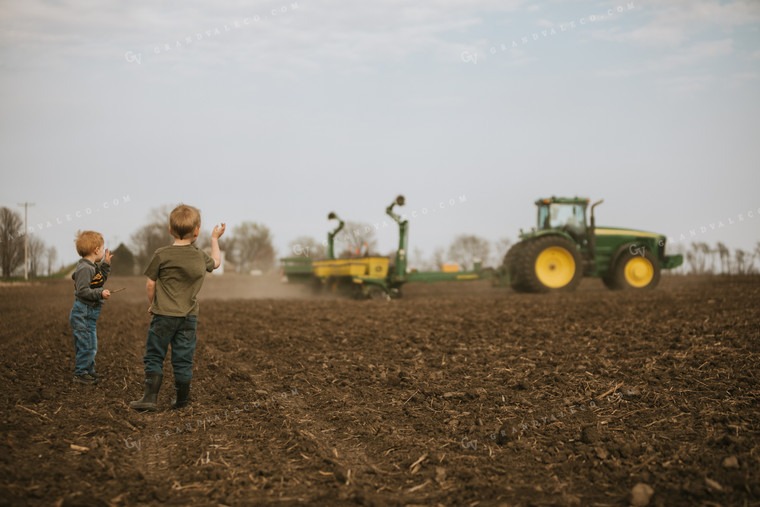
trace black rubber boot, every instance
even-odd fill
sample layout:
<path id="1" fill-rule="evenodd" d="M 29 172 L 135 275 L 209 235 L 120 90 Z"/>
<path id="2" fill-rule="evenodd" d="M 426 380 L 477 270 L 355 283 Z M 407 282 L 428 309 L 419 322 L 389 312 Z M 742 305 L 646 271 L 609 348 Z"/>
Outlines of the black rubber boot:
<path id="1" fill-rule="evenodd" d="M 176 397 L 171 404 L 172 408 L 177 409 L 182 408 L 188 405 L 189 401 L 190 383 L 175 382 L 175 387 Z"/>
<path id="2" fill-rule="evenodd" d="M 130 402 L 130 407 L 136 410 L 147 411 L 155 411 L 157 408 L 157 397 L 162 381 L 163 375 L 158 373 L 146 373 L 146 376 L 144 386 L 144 394 L 142 399 Z"/>

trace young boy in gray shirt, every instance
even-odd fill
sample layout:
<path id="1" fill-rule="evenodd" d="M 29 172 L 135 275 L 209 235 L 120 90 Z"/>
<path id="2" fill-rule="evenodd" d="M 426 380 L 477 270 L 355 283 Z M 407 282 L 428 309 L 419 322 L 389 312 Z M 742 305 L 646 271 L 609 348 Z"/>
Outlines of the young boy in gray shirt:
<path id="1" fill-rule="evenodd" d="M 201 288 L 206 274 L 219 267 L 222 262 L 218 240 L 225 231 L 226 225 L 215 226 L 211 234 L 211 256 L 194 245 L 200 232 L 201 218 L 199 209 L 181 204 L 171 212 L 169 219 L 170 233 L 175 239 L 173 245 L 157 249 L 144 273 L 148 277 L 146 288 L 150 305 L 148 312 L 153 315 L 148 333 L 144 363 L 145 378 L 143 398 L 129 403 L 133 409 L 154 411 L 157 407 L 157 397 L 163 378 L 163 365 L 168 349 L 171 344 L 171 361 L 174 372 L 176 397 L 172 404 L 173 409 L 188 405 L 194 353 L 196 346 L 197 313 L 198 309 L 197 295 Z"/>
<path id="2" fill-rule="evenodd" d="M 74 381 L 83 384 L 95 384 L 103 377 L 95 372 L 95 358 L 97 351 L 97 337 L 96 326 L 103 301 L 110 298 L 110 290 L 102 288 L 110 273 L 110 263 L 113 256 L 109 250 L 104 248 L 103 235 L 94 231 L 79 231 L 75 242 L 77 251 L 81 257 L 73 273 L 75 302 L 70 312 L 69 319 L 74 339 L 76 357 L 75 362 Z"/>

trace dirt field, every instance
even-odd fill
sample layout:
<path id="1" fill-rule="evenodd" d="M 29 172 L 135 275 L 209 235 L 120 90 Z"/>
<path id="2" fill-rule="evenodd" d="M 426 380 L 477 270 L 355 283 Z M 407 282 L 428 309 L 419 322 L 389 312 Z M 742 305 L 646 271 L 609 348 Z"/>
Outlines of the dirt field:
<path id="1" fill-rule="evenodd" d="M 760 505 L 760 279 L 664 277 L 657 291 L 639 294 L 608 292 L 598 280 L 587 280 L 576 294 L 521 295 L 480 282 L 407 287 L 404 299 L 390 302 L 308 298 L 296 287 L 280 285 L 276 279 L 227 276 L 208 278 L 201 304 L 191 406 L 177 411 L 168 409 L 173 392 L 168 360 L 157 414 L 136 413 L 127 404 L 141 396 L 142 356 L 149 319 L 142 278 L 109 280 L 107 288 L 128 287 L 105 304 L 99 322 L 98 370 L 108 377 L 96 387 L 72 383 L 74 348 L 67 317 L 73 300 L 71 281 L 22 286 L 0 286 L 0 376 L 2 380 L 0 496 L 1 505 L 265 504 L 356 505 L 628 505 L 638 482 L 653 488 L 649 505 Z"/>

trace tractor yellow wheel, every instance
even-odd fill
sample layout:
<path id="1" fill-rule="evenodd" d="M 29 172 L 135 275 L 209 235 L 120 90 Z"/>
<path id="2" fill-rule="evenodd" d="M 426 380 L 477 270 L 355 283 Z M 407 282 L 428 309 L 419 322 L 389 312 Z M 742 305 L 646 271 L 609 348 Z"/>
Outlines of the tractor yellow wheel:
<path id="1" fill-rule="evenodd" d="M 583 264 L 580 252 L 575 244 L 569 240 L 559 235 L 550 235 L 524 241 L 524 245 L 517 253 L 518 258 L 515 262 L 514 277 L 518 284 L 521 291 L 537 293 L 541 292 L 572 291 L 576 289 L 583 276 Z"/>
<path id="2" fill-rule="evenodd" d="M 541 283 L 545 286 L 552 289 L 556 289 L 564 287 L 572 281 L 576 273 L 577 266 L 572 254 L 565 248 L 558 246 L 551 246 L 540 252 L 535 261 L 535 270 L 536 276 Z"/>
<path id="3" fill-rule="evenodd" d="M 637 250 L 635 254 L 627 250 L 620 254 L 609 274 L 605 275 L 605 283 L 610 289 L 627 290 L 648 290 L 652 289 L 658 285 L 660 277 L 660 267 L 656 258 L 649 250 Z"/>
<path id="4" fill-rule="evenodd" d="M 628 285 L 635 288 L 641 288 L 649 285 L 654 277 L 654 268 L 651 262 L 644 257 L 633 257 L 628 260 L 623 269 L 625 280 Z"/>

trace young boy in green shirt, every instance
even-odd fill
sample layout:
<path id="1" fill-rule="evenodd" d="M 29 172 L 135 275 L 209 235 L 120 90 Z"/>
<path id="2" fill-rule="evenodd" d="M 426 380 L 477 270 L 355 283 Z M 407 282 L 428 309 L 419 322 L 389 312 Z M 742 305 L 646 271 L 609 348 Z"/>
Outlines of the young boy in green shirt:
<path id="1" fill-rule="evenodd" d="M 181 204 L 171 212 L 169 219 L 171 235 L 175 238 L 173 245 L 157 249 L 144 273 L 148 277 L 146 288 L 150 305 L 148 312 L 153 315 L 146 343 L 146 351 L 143 360 L 145 368 L 144 398 L 129 403 L 133 409 L 154 411 L 157 407 L 157 397 L 163 378 L 163 364 L 170 344 L 171 346 L 171 361 L 174 372 L 176 397 L 172 404 L 172 408 L 181 408 L 188 404 L 196 337 L 198 303 L 196 297 L 202 286 L 205 274 L 219 267 L 222 262 L 218 240 L 225 231 L 226 225 L 215 226 L 211 234 L 211 256 L 194 245 L 200 232 L 201 218 L 199 209 Z"/>

